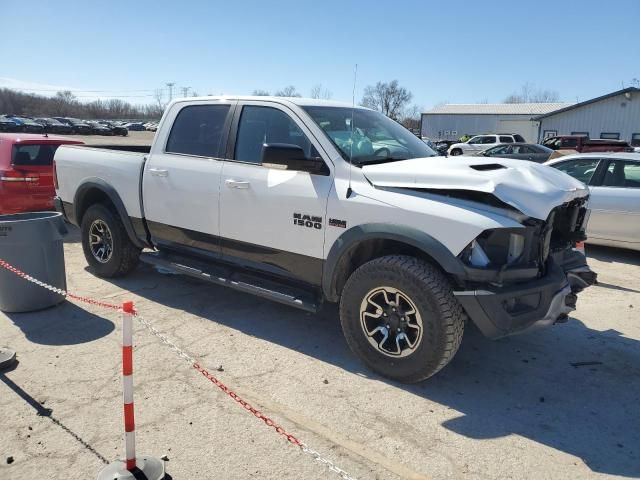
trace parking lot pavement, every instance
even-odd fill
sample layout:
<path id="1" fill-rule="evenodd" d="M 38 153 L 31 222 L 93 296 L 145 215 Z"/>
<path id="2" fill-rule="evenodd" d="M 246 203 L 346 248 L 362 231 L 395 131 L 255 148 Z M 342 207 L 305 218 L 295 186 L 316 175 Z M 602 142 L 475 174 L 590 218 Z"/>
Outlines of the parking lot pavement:
<path id="1" fill-rule="evenodd" d="M 577 310 L 569 322 L 546 330 L 490 342 L 469 327 L 459 354 L 445 370 L 426 382 L 411 386 L 389 382 L 366 371 L 349 351 L 340 331 L 336 307 L 313 315 L 183 277 L 160 274 L 142 265 L 131 276 L 113 281 L 98 279 L 87 270 L 75 230 L 65 245 L 69 291 L 112 302 L 133 299 L 143 316 L 194 356 L 232 388 L 357 478 L 462 479 L 501 478 L 570 479 L 574 478 L 640 477 L 640 253 L 593 247 L 587 250 L 601 283 L 581 294 Z M 28 314 L 0 314 L 0 342 L 17 350 L 20 362 L 14 370 L 0 375 L 0 412 L 4 431 L 0 438 L 0 478 L 11 480 L 93 478 L 104 462 L 123 456 L 119 315 L 68 302 L 53 309 Z M 301 453 L 178 359 L 175 354 L 137 323 L 135 334 L 136 431 L 139 452 L 169 456 L 168 469 L 174 479 L 223 479 L 339 478 Z"/>
<path id="2" fill-rule="evenodd" d="M 80 140 L 89 145 L 151 145 L 155 134 L 155 132 L 143 131 L 130 131 L 127 137 L 117 136 L 82 135 L 74 135 L 70 137 L 72 138 Z"/>

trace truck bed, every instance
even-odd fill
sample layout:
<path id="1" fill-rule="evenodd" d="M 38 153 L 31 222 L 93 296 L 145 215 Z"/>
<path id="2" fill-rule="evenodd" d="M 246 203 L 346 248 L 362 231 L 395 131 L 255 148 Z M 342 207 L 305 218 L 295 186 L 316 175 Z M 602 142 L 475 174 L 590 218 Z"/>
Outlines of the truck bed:
<path id="1" fill-rule="evenodd" d="M 113 188 L 117 188 L 117 193 L 123 202 L 129 217 L 143 218 L 140 200 L 140 183 L 143 168 L 150 146 L 96 145 L 93 146 L 61 146 L 56 152 L 54 158 L 58 180 L 58 195 L 63 202 L 74 203 L 77 187 L 88 182 L 107 185 Z"/>

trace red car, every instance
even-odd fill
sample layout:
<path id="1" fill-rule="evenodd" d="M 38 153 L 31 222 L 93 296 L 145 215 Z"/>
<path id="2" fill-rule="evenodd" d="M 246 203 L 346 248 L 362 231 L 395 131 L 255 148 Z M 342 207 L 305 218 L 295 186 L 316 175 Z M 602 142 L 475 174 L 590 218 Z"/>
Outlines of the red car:
<path id="1" fill-rule="evenodd" d="M 63 137 L 32 134 L 10 133 L 1 133 L 0 138 L 0 214 L 8 214 L 33 211 L 54 210 L 54 200 L 55 192 L 53 180 L 53 157 L 58 146 L 64 144 L 82 144 L 83 142 Z"/>

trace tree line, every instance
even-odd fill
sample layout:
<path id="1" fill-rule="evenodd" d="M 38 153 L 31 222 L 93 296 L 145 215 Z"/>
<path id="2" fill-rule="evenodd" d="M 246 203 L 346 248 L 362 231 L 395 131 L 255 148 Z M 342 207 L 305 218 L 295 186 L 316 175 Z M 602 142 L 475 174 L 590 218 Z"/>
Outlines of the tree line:
<path id="1" fill-rule="evenodd" d="M 135 105 L 119 99 L 97 100 L 82 103 L 71 91 L 59 91 L 54 97 L 49 97 L 2 88 L 0 92 L 0 114 L 31 116 L 61 116 L 88 119 L 157 119 L 161 117 L 166 104 L 160 96 L 155 104 Z M 366 86 L 359 104 L 378 111 L 411 129 L 420 128 L 421 107 L 411 104 L 413 94 L 396 80 L 387 82 L 378 81 L 375 85 Z M 520 90 L 506 97 L 503 103 L 530 103 L 559 102 L 559 96 L 554 90 L 536 89 L 531 83 L 525 83 Z M 310 91 L 310 97 L 317 99 L 332 99 L 332 92 L 318 83 Z M 273 96 L 290 97 L 301 97 L 295 86 L 289 85 L 275 92 Z M 253 91 L 253 95 L 262 96 L 270 95 L 269 91 L 258 89 Z"/>
<path id="2" fill-rule="evenodd" d="M 82 102 L 69 91 L 59 91 L 54 97 L 49 97 L 2 88 L 0 92 L 0 114 L 35 117 L 63 116 L 84 119 L 158 119 L 162 116 L 163 108 L 159 105 L 135 105 L 119 99 L 97 100 L 89 102 Z"/>

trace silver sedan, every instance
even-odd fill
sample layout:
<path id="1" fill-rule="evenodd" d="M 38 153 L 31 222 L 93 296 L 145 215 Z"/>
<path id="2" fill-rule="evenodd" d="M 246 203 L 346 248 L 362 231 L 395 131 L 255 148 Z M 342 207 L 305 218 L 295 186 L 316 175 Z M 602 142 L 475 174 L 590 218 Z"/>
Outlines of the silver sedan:
<path id="1" fill-rule="evenodd" d="M 640 153 L 588 153 L 571 155 L 554 159 L 544 163 L 566 173 L 588 185 L 591 192 L 589 203 L 591 213 L 587 228 L 587 243 L 640 250 Z"/>

